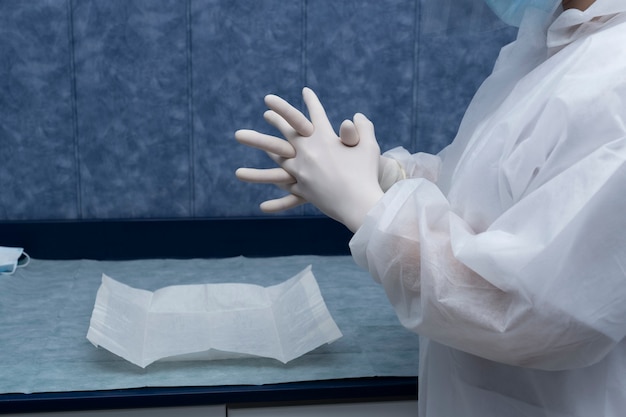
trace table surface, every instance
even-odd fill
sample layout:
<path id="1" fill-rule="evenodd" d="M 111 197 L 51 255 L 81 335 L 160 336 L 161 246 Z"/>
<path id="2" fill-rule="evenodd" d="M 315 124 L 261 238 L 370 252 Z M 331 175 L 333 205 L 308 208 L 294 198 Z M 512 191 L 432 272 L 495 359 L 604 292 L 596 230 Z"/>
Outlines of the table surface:
<path id="1" fill-rule="evenodd" d="M 92 396 L 104 392 L 132 395 L 132 389 L 141 389 L 144 396 L 152 386 L 179 396 L 183 386 L 188 394 L 222 391 L 262 391 L 259 387 L 299 387 L 306 390 L 332 380 L 328 388 L 342 381 L 352 381 L 356 387 L 377 376 L 393 387 L 395 377 L 417 377 L 419 355 L 418 336 L 401 327 L 381 287 L 364 271 L 357 267 L 350 256 L 308 256 L 259 258 L 235 257 L 231 258 L 182 260 L 156 259 L 121 261 L 69 260 L 58 261 L 33 259 L 27 267 L 21 268 L 12 276 L 0 276 L 0 394 L 6 395 L 40 393 L 44 395 L 85 392 Z M 331 344 L 323 346 L 286 364 L 271 359 L 253 358 L 212 361 L 158 362 L 142 369 L 88 342 L 86 336 L 97 290 L 103 273 L 131 286 L 152 291 L 170 285 L 234 282 L 249 283 L 267 286 L 277 284 L 295 275 L 310 264 L 328 308 L 343 334 L 342 338 Z"/>

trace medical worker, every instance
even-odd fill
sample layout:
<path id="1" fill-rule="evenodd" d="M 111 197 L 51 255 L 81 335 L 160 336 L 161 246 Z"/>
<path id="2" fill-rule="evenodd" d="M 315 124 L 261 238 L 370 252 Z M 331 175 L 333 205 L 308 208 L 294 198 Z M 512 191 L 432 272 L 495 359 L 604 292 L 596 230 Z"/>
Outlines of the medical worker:
<path id="1" fill-rule="evenodd" d="M 262 203 L 264 211 L 278 211 L 308 201 L 355 232 L 350 246 L 354 259 L 382 284 L 403 325 L 420 334 L 419 416 L 440 417 L 626 417 L 626 0 L 539 0 L 527 1 L 491 0 L 489 5 L 508 23 L 520 25 L 517 41 L 503 48 L 491 76 L 484 82 L 467 110 L 455 140 L 437 156 L 394 149 L 380 157 L 372 123 L 361 113 L 343 124 L 337 137 L 313 91 L 305 89 L 303 93 L 311 121 L 277 96 L 267 96 L 267 120 L 281 131 L 286 140 L 247 130 L 236 132 L 240 142 L 266 150 L 280 167 L 267 170 L 242 168 L 236 173 L 242 180 L 276 184 L 290 193 L 283 198 Z"/>

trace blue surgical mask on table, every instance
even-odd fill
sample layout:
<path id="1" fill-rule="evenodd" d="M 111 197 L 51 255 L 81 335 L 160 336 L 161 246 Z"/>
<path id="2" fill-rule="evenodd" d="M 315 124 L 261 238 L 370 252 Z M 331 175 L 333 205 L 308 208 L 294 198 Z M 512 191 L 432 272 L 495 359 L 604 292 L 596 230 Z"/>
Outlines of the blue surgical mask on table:
<path id="1" fill-rule="evenodd" d="M 530 8 L 538 9 L 547 12 L 552 12 L 560 2 L 559 0 L 484 0 L 499 18 L 509 25 L 519 27 L 526 11 Z"/>
<path id="2" fill-rule="evenodd" d="M 30 258 L 23 250 L 23 248 L 13 247 L 6 247 L 0 246 L 0 275 L 9 275 L 14 273 L 18 267 L 26 266 L 30 260 Z M 24 259 L 20 260 L 20 256 L 24 255 Z"/>

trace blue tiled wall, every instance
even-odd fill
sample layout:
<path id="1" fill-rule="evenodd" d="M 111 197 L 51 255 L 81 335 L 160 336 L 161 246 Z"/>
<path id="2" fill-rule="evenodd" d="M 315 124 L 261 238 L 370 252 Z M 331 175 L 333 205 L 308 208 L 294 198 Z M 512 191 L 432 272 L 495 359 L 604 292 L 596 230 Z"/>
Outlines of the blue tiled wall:
<path id="1" fill-rule="evenodd" d="M 514 38 L 514 30 L 504 27 L 479 0 L 185 0 L 46 0 L 20 1 L 0 0 L 0 220 L 171 218 L 260 216 L 257 203 L 283 193 L 268 186 L 239 183 L 232 172 L 239 166 L 272 166 L 264 153 L 236 144 L 232 132 L 243 127 L 272 132 L 262 120 L 264 94 L 277 93 L 300 106 L 300 89 L 307 84 L 318 92 L 335 126 L 359 110 L 374 120 L 382 150 L 401 145 L 412 151 L 437 152 L 452 139 L 467 103 L 491 68 L 501 46 Z M 318 215 L 309 205 L 289 211 L 288 215 Z"/>

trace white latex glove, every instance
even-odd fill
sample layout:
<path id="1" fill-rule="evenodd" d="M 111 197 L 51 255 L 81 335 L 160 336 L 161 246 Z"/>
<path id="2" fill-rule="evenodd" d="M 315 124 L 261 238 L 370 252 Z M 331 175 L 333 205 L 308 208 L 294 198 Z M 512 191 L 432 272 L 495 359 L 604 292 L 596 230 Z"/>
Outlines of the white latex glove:
<path id="1" fill-rule="evenodd" d="M 368 211 L 379 201 L 383 194 L 378 182 L 378 170 L 380 150 L 375 137 L 373 124 L 362 114 L 356 114 L 354 118 L 354 126 L 359 139 L 358 146 L 351 147 L 345 146 L 333 130 L 322 105 L 313 91 L 305 87 L 303 97 L 315 131 L 309 136 L 301 135 L 275 111 L 268 114 L 267 120 L 277 127 L 297 152 L 293 158 L 276 157 L 275 161 L 297 182 L 282 184 L 284 188 L 292 194 L 303 198 L 313 204 L 330 217 L 342 223 L 354 232 L 360 227 Z M 267 105 L 274 111 L 271 99 Z"/>
<path id="2" fill-rule="evenodd" d="M 398 161 L 381 155 L 379 160 L 378 181 L 381 188 L 385 193 L 388 190 L 397 182 L 406 178 L 406 173 Z M 360 140 L 358 133 L 353 123 L 347 120 L 340 126 L 340 137 L 343 144 L 347 146 L 357 146 Z"/>
<path id="3" fill-rule="evenodd" d="M 264 98 L 266 103 L 275 103 L 276 112 L 281 116 L 277 117 L 274 111 L 269 111 L 264 114 L 265 120 L 272 124 L 282 121 L 283 125 L 280 130 L 283 131 L 293 129 L 292 135 L 310 136 L 314 129 L 310 121 L 300 112 L 278 96 L 269 95 Z M 243 129 L 235 132 L 235 137 L 238 142 L 264 151 L 275 161 L 284 158 L 293 158 L 296 153 L 292 145 L 287 141 L 274 136 L 268 135 L 252 130 Z M 249 168 L 240 168 L 235 172 L 238 179 L 248 182 L 273 184 L 283 189 L 286 184 L 295 183 L 295 179 L 282 168 L 261 169 Z M 260 206 L 262 211 L 270 213 L 282 211 L 296 207 L 307 202 L 303 198 L 290 194 L 279 199 L 264 201 Z M 274 123 L 269 120 L 276 119 Z"/>
<path id="4" fill-rule="evenodd" d="M 299 136 L 308 137 L 312 135 L 314 129 L 313 125 L 302 113 L 280 97 L 273 95 L 269 95 L 264 99 L 270 109 L 264 116 L 267 122 L 279 129 L 287 138 Z M 295 156 L 295 150 L 289 142 L 276 137 L 264 134 L 251 130 L 240 130 L 235 133 L 235 138 L 241 143 L 266 151 L 270 157 L 280 165 L 281 161 Z M 282 168 L 264 169 L 241 168 L 236 171 L 237 177 L 242 181 L 273 184 L 282 189 L 287 189 L 288 185 L 296 182 L 295 178 Z M 387 191 L 395 182 L 405 178 L 404 172 L 398 162 L 380 155 L 379 159 L 378 178 L 379 184 L 383 191 Z M 277 199 L 265 201 L 260 206 L 263 212 L 278 212 L 296 207 L 307 202 L 305 198 L 292 194 Z M 360 139 L 357 129 L 352 121 L 345 119 L 340 128 L 340 139 L 343 144 L 350 147 L 358 145 Z M 322 108 L 323 115 L 327 120 Z"/>
<path id="5" fill-rule="evenodd" d="M 282 98 L 274 95 L 267 95 L 265 101 L 271 110 L 265 113 L 264 118 L 271 124 L 275 126 L 282 132 L 287 132 L 290 137 L 297 135 L 305 137 L 312 136 L 314 129 L 313 124 L 299 111 Z M 242 129 L 235 133 L 235 137 L 240 143 L 263 150 L 275 161 L 285 158 L 291 158 L 295 156 L 295 150 L 291 144 L 285 140 L 251 130 Z M 273 184 L 285 190 L 287 184 L 295 184 L 295 179 L 282 168 L 261 169 L 247 168 L 239 168 L 236 172 L 236 176 L 241 180 L 247 182 Z M 296 207 L 307 202 L 304 198 L 290 194 L 278 199 L 265 201 L 259 206 L 263 212 L 278 212 Z M 347 146 L 355 146 L 359 141 L 358 133 L 352 121 L 345 120 L 340 127 L 340 140 Z"/>

